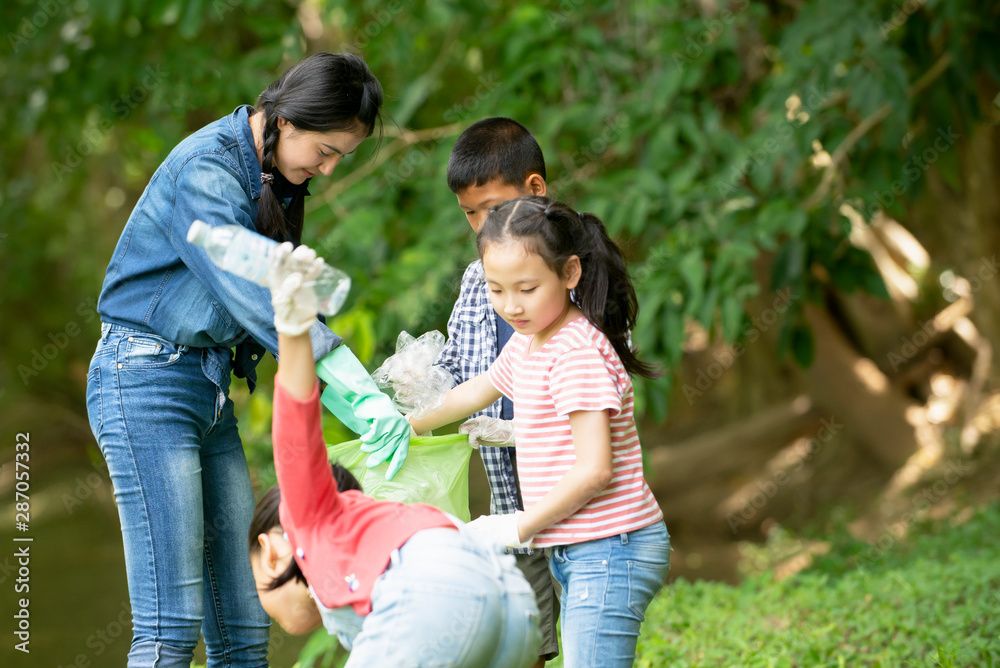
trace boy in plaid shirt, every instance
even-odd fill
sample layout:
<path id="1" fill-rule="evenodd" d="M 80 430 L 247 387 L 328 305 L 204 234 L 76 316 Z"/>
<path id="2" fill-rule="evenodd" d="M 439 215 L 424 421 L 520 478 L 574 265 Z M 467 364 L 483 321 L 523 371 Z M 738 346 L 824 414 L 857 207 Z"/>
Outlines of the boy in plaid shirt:
<path id="1" fill-rule="evenodd" d="M 474 232 L 478 233 L 490 209 L 505 201 L 525 195 L 546 195 L 544 159 L 540 148 L 528 130 L 515 121 L 505 118 L 488 118 L 473 124 L 458 138 L 450 156 L 447 171 L 448 183 Z M 513 331 L 512 327 L 495 312 L 491 304 L 481 261 L 477 260 L 469 265 L 462 278 L 460 294 L 448 322 L 448 341 L 436 363 L 452 373 L 457 385 L 485 372 L 494 361 Z M 513 430 L 513 404 L 505 397 L 463 424 L 459 431 L 469 434 L 470 444 L 478 448 L 483 460 L 491 491 L 491 514 L 507 514 L 523 509 L 517 478 Z M 543 640 L 537 667 L 558 655 L 558 638 L 556 630 L 559 609 L 557 585 L 550 574 L 546 558 L 541 550 L 513 549 L 517 564 L 534 589 L 539 609 Z"/>

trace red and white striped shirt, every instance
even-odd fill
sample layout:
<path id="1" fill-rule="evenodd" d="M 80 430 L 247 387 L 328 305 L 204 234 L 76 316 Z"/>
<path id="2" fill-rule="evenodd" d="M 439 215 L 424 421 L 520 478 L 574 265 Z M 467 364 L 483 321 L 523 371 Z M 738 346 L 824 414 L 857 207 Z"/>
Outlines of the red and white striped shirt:
<path id="1" fill-rule="evenodd" d="M 609 340 L 583 316 L 564 326 L 533 354 L 528 352 L 533 337 L 515 333 L 488 371 L 491 384 L 513 401 L 518 474 L 525 509 L 540 501 L 576 462 L 569 416 L 574 411 L 610 411 L 611 442 L 613 475 L 609 485 L 574 514 L 540 531 L 534 538 L 533 547 L 548 547 L 572 544 L 611 536 L 646 527 L 662 519 L 662 513 L 643 476 L 642 455 L 633 415 L 633 390 L 631 380 Z"/>

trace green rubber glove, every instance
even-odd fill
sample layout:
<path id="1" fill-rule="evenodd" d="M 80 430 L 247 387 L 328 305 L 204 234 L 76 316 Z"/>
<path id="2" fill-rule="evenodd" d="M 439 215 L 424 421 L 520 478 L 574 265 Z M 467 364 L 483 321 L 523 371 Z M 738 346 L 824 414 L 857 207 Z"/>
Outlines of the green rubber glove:
<path id="1" fill-rule="evenodd" d="M 350 429 L 361 437 L 363 452 L 371 453 L 366 463 L 371 468 L 392 458 L 385 478 L 390 481 L 402 466 L 407 456 L 411 431 L 409 422 L 399 413 L 388 396 L 380 391 L 362 364 L 346 345 L 341 345 L 317 362 L 317 375 L 328 384 L 321 397 L 322 403 Z"/>

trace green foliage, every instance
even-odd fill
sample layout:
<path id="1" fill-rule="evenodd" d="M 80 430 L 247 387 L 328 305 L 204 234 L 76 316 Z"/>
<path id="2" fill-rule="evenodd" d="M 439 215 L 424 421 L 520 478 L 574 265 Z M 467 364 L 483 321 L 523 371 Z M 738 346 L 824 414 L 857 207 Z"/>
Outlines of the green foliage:
<path id="1" fill-rule="evenodd" d="M 3 385 L 69 403 L 79 403 L 82 370 L 97 328 L 92 306 L 108 259 L 132 204 L 163 157 L 187 133 L 253 99 L 278 73 L 306 53 L 320 49 L 362 51 L 387 92 L 388 135 L 376 157 L 370 141 L 331 178 L 314 182 L 305 238 L 356 280 L 349 307 L 336 321 L 367 362 L 377 365 L 401 330 L 444 329 L 463 267 L 476 256 L 471 234 L 444 183 L 445 164 L 454 138 L 470 122 L 489 115 L 511 115 L 531 128 L 546 153 L 550 194 L 600 216 L 627 251 L 642 310 L 633 340 L 642 354 L 671 369 L 679 364 L 686 320 L 696 320 L 728 341 L 739 339 L 748 315 L 743 304 L 763 289 L 791 288 L 794 299 L 782 325 L 782 350 L 807 365 L 814 351 L 800 308 L 829 289 L 886 292 L 869 259 L 850 245 L 839 205 L 851 201 L 868 216 L 879 206 L 905 207 L 920 190 L 926 152 L 943 132 L 952 139 L 937 161 L 956 178 L 954 136 L 963 137 L 976 117 L 974 71 L 997 77 L 1000 60 L 988 28 L 997 11 L 987 3 L 927 2 L 908 13 L 888 0 L 774 6 L 736 0 L 704 17 L 697 3 L 536 2 L 481 5 L 328 2 L 306 5 L 239 0 L 84 1 L 4 4 L 10 54 L 0 62 L 6 160 L 0 161 L 5 259 L 3 314 L 29 315 L 33 326 L 7 331 L 5 344 L 15 351 L 1 369 Z M 821 151 L 832 153 L 859 124 L 885 106 L 889 112 L 854 144 L 822 196 L 810 198 L 823 181 L 823 169 L 810 162 Z M 23 378 L 33 353 L 72 322 L 85 328 L 43 372 Z M 639 410 L 663 418 L 672 376 L 636 383 Z M 907 90 L 944 57 L 951 63 L 913 98 Z M 754 268 L 773 253 L 772 274 L 762 285 Z M 428 131 L 416 141 L 399 137 L 401 127 Z"/>
<path id="2" fill-rule="evenodd" d="M 844 538 L 804 573 L 778 581 L 769 573 L 749 578 L 739 586 L 679 580 L 665 588 L 647 612 L 639 647 L 638 666 L 740 665 L 745 666 L 896 666 L 913 665 L 996 666 L 1000 660 L 1000 570 L 992 544 L 1000 526 L 1000 505 L 994 504 L 960 526 L 941 524 L 916 527 L 910 537 L 886 549 Z M 874 549 L 882 553 L 876 561 L 867 556 Z"/>
<path id="3" fill-rule="evenodd" d="M 747 330 L 747 302 L 763 290 L 790 289 L 793 298 L 781 324 L 780 352 L 808 365 L 816 351 L 800 309 L 829 290 L 886 292 L 870 258 L 851 245 L 840 206 L 850 202 L 868 218 L 880 207 L 901 215 L 920 193 L 931 163 L 952 186 L 960 181 L 958 153 L 979 117 L 978 87 L 1000 81 L 1000 51 L 996 47 L 997 5 L 985 1 L 901 3 L 896 0 L 780 3 L 722 2 L 717 15 L 703 16 L 700 2 L 549 1 L 480 3 L 272 2 L 253 0 L 16 0 L 0 6 L 7 32 L 0 64 L 0 123 L 5 129 L 0 165 L 2 384 L 5 403 L 25 398 L 82 410 L 87 363 L 98 332 L 96 301 L 108 261 L 130 211 L 158 164 L 182 137 L 254 98 L 285 68 L 316 49 L 361 51 L 386 90 L 387 133 L 375 155 L 370 141 L 331 178 L 314 180 L 304 239 L 354 278 L 355 289 L 333 325 L 372 369 L 390 352 L 399 330 L 444 329 L 464 266 L 475 257 L 472 235 L 445 184 L 445 165 L 454 139 L 467 124 L 489 115 L 511 115 L 532 129 L 546 154 L 550 194 L 601 217 L 628 257 L 642 309 L 633 340 L 641 354 L 671 370 L 680 364 L 686 321 L 698 321 L 714 335 L 734 342 Z M 707 585 L 677 585 L 685 615 L 654 608 L 681 648 L 701 647 L 685 660 L 708 663 L 756 653 L 761 640 L 815 646 L 819 662 L 867 662 L 886 637 L 850 626 L 850 648 L 832 647 L 831 613 L 816 611 L 820 622 L 801 629 L 803 615 L 784 615 L 780 595 L 806 610 L 789 584 L 759 581 L 731 595 Z M 234 390 L 251 466 L 261 485 L 273 481 L 268 444 L 272 366 L 262 368 L 260 392 L 251 398 L 237 381 Z M 821 599 L 845 618 L 851 587 L 913 604 L 917 596 L 904 587 L 894 592 L 883 574 L 855 573 L 834 579 L 841 595 Z M 698 637 L 718 638 L 717 613 L 751 599 L 771 611 L 744 620 L 754 631 L 708 645 Z M 971 578 L 988 575 L 985 558 L 969 557 L 969 573 L 958 572 L 947 559 L 921 564 L 913 574 L 967 586 Z M 638 414 L 664 417 L 673 376 L 636 382 Z M 936 640 L 938 662 L 976 663 L 954 638 L 916 629 L 900 637 L 914 646 Z M 699 599 L 713 623 L 687 624 Z M 326 425 L 330 443 L 352 438 L 333 423 Z M 671 657 L 672 647 L 645 645 L 652 656 Z M 841 160 L 827 179 L 823 152 Z M 948 611 L 935 613 L 952 632 L 956 624 Z M 784 636 L 770 619 L 790 624 Z"/>

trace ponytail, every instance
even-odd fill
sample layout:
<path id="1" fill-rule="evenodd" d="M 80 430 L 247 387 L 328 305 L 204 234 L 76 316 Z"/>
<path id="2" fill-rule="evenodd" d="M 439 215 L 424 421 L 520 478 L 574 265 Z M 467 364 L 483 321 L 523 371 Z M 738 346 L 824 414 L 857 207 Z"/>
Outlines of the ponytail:
<path id="1" fill-rule="evenodd" d="M 336 54 L 321 52 L 310 56 L 288 70 L 261 93 L 255 106 L 255 112 L 264 114 L 261 168 L 261 193 L 255 225 L 260 234 L 281 241 L 301 242 L 306 185 L 295 186 L 288 182 L 277 168 L 276 157 L 280 134 L 278 118 L 283 118 L 297 130 L 317 132 L 340 131 L 356 132 L 371 136 L 376 126 L 381 127 L 381 109 L 383 98 L 381 86 L 360 57 L 352 54 Z M 282 199 L 290 196 L 291 200 L 285 209 Z"/>
<path id="2" fill-rule="evenodd" d="M 638 314 L 638 302 L 620 249 L 608 235 L 602 222 L 592 214 L 577 212 L 563 203 L 539 196 L 525 196 L 504 203 L 490 212 L 477 238 L 477 246 L 481 257 L 487 244 L 508 239 L 516 239 L 526 244 L 531 251 L 541 256 L 549 267 L 561 277 L 566 262 L 573 254 L 580 258 L 581 276 L 574 290 L 574 300 L 587 319 L 609 339 L 625 369 L 631 375 L 654 377 L 662 374 L 652 365 L 638 359 L 628 342 Z"/>

